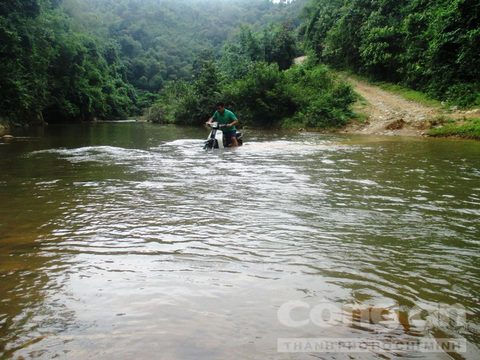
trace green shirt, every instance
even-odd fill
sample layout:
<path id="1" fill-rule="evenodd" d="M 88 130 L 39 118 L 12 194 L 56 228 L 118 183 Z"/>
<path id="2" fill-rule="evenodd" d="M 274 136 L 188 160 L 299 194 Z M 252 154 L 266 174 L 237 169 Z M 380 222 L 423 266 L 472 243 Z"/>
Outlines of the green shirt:
<path id="1" fill-rule="evenodd" d="M 216 121 L 220 124 L 228 124 L 234 121 L 238 120 L 235 114 L 231 111 L 227 109 L 225 109 L 223 113 L 224 114 L 221 114 L 217 111 L 216 110 L 212 117 Z M 226 128 L 226 130 L 231 131 L 236 131 L 236 128 L 237 127 L 234 126 Z"/>

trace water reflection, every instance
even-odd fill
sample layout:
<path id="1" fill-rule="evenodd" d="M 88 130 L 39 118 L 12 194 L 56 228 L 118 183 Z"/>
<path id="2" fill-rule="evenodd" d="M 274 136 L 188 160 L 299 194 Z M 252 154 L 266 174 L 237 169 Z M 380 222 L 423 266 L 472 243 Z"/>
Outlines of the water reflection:
<path id="1" fill-rule="evenodd" d="M 354 137 L 320 136 L 316 134 L 255 134 L 243 148 L 207 153 L 201 150 L 202 130 L 135 124 L 99 124 L 89 128 L 54 128 L 48 137 L 34 144 L 11 144 L 0 164 L 10 170 L 0 176 L 0 245 L 2 257 L 0 285 L 7 295 L 2 297 L 2 338 L 5 356 L 53 357 L 149 358 L 158 353 L 165 359 L 304 358 L 304 354 L 277 353 L 278 337 L 361 337 L 394 343 L 416 339 L 425 334 L 439 338 L 440 328 L 426 329 L 408 322 L 407 306 L 427 309 L 441 304 L 461 304 L 468 311 L 469 327 L 451 329 L 447 336 L 465 336 L 471 345 L 464 358 L 475 358 L 479 321 L 478 219 L 480 214 L 479 149 L 476 143 Z M 290 327 L 278 320 L 278 310 L 289 301 L 304 301 L 309 308 L 292 313 L 298 321 L 308 319 L 308 310 L 322 303 L 333 304 L 351 320 L 325 329 L 310 321 L 303 327 Z M 420 358 L 444 358 L 446 354 L 374 352 L 363 354 L 311 354 L 325 358 L 415 357 Z M 387 320 L 398 314 L 397 326 L 393 328 L 368 320 L 375 308 Z M 363 306 L 349 312 L 344 309 L 347 304 Z M 17 264 L 25 259 L 25 268 Z"/>
<path id="2" fill-rule="evenodd" d="M 61 333 L 76 320 L 74 311 L 66 307 L 58 293 L 62 287 L 62 283 L 59 279 L 59 274 L 63 274 L 67 270 L 66 259 L 56 252 L 46 252 L 42 247 L 42 243 L 45 238 L 44 234 L 50 230 L 49 219 L 60 215 L 62 204 L 58 201 L 47 196 L 51 183 L 40 183 L 41 186 L 33 190 L 30 181 L 24 179 L 11 188 L 9 183 L 0 185 L 0 250 L 0 292 L 1 296 L 0 309 L 0 357 L 11 358 L 17 351 L 42 341 L 49 335 Z"/>

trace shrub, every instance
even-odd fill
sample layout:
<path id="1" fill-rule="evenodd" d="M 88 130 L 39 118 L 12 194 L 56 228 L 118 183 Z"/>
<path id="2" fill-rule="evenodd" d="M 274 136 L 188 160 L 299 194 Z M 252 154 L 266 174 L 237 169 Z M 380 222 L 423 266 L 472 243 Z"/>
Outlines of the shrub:
<path id="1" fill-rule="evenodd" d="M 243 78 L 225 86 L 224 89 L 224 94 L 226 101 L 234 106 L 238 110 L 238 114 L 241 118 L 242 123 L 251 125 L 262 126 L 269 126 L 278 125 L 283 118 L 290 116 L 295 112 L 295 105 L 286 83 L 284 73 L 280 71 L 277 64 L 268 64 L 261 62 L 251 64 L 247 75 Z"/>

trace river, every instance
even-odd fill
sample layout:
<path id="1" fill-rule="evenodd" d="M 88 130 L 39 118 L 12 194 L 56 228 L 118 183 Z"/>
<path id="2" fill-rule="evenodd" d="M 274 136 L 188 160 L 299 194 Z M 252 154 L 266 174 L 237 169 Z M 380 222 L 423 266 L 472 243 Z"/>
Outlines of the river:
<path id="1" fill-rule="evenodd" d="M 471 141 L 301 133 L 246 130 L 246 143 L 242 148 L 205 152 L 201 146 L 207 130 L 137 123 L 50 126 L 39 136 L 0 144 L 0 358 L 137 359 L 379 359 L 404 358 L 427 359 L 479 359 L 480 338 L 480 143 Z M 443 351 L 417 349 L 421 341 L 439 344 L 444 340 L 458 341 L 459 347 Z M 340 339 L 369 345 L 362 348 L 321 348 Z"/>

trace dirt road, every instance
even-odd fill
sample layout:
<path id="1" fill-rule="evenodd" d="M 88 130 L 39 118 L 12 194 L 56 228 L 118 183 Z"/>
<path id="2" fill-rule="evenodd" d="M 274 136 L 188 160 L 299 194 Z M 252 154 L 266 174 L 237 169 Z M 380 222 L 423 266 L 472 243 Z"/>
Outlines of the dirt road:
<path id="1" fill-rule="evenodd" d="M 354 87 L 354 89 L 362 98 L 355 106 L 355 112 L 365 115 L 366 121 L 362 123 L 355 122 L 346 127 L 344 131 L 351 133 L 375 134 L 390 135 L 423 135 L 427 129 L 434 125 L 438 118 L 445 117 L 460 120 L 471 117 L 480 117 L 480 110 L 478 109 L 468 111 L 450 110 L 440 107 L 432 107 L 408 100 L 397 94 L 384 90 L 377 86 L 349 77 L 345 79 Z"/>
<path id="2" fill-rule="evenodd" d="M 442 111 L 438 108 L 429 107 L 412 101 L 407 100 L 400 96 L 382 89 L 378 87 L 356 79 L 348 78 L 347 81 L 352 84 L 355 90 L 363 99 L 358 102 L 355 110 L 366 115 L 367 119 L 364 123 L 353 123 L 344 130 L 348 132 L 370 134 L 399 135 L 421 135 L 429 125 L 429 121 L 441 115 Z"/>

